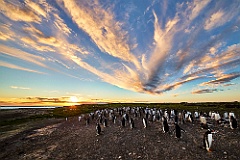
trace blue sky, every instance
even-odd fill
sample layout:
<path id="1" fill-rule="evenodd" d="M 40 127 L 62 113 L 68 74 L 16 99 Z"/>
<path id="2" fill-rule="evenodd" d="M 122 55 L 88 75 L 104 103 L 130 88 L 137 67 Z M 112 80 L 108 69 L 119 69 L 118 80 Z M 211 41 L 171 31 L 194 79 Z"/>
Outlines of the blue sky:
<path id="1" fill-rule="evenodd" d="M 235 0 L 225 1 L 212 1 L 208 0 L 200 1 L 147 1 L 143 0 L 133 1 L 117 1 L 99 0 L 87 1 L 83 0 L 75 1 L 64 0 L 48 1 L 43 0 L 37 1 L 2 1 L 0 5 L 0 105 L 60 105 L 65 104 L 69 105 L 81 102 L 105 101 L 110 102 L 180 102 L 184 101 L 193 102 L 218 101 L 240 101 L 240 15 L 240 1 Z"/>

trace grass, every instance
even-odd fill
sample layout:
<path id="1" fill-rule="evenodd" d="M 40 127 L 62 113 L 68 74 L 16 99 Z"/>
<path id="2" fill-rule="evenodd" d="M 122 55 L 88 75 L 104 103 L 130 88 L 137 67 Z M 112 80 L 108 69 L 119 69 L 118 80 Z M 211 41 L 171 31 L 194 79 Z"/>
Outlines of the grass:
<path id="1" fill-rule="evenodd" d="M 22 124 L 27 122 L 32 121 L 38 120 L 46 118 L 51 118 L 54 116 L 50 114 L 44 114 L 42 115 L 35 115 L 27 117 L 22 118 L 18 118 L 9 120 L 0 121 L 0 125 L 1 127 L 4 126 L 13 125 L 17 125 Z"/>

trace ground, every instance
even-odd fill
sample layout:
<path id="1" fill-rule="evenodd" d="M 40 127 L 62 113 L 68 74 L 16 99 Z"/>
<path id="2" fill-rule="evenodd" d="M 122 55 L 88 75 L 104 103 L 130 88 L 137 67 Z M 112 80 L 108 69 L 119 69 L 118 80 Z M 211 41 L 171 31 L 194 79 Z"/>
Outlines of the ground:
<path id="1" fill-rule="evenodd" d="M 170 133 L 162 133 L 162 122 L 149 122 L 147 128 L 143 128 L 142 118 L 134 116 L 135 128 L 131 129 L 128 123 L 126 127 L 121 127 L 119 119 L 117 119 L 116 124 L 109 121 L 108 126 L 106 127 L 101 126 L 103 131 L 101 135 L 96 136 L 95 124 L 95 120 L 91 121 L 87 126 L 83 118 L 79 123 L 78 117 L 70 117 L 67 119 L 43 119 L 36 121 L 27 123 L 27 127 L 20 126 L 16 132 L 1 132 L 0 141 L 0 160 L 9 159 L 10 160 L 19 159 L 128 159 L 126 160 L 135 159 L 212 159 L 240 159 L 239 149 L 240 147 L 240 129 L 238 128 L 234 130 L 230 129 L 228 125 L 224 126 L 218 125 L 211 121 L 213 125 L 213 129 L 217 131 L 213 136 L 212 152 L 207 152 L 203 147 L 202 140 L 205 129 L 201 129 L 199 122 L 180 124 L 180 126 L 187 132 L 183 132 L 181 139 L 175 138 L 174 125 L 170 123 Z M 3 117 L 4 113 L 2 111 L 1 116 Z M 9 112 L 6 114 L 14 114 Z"/>

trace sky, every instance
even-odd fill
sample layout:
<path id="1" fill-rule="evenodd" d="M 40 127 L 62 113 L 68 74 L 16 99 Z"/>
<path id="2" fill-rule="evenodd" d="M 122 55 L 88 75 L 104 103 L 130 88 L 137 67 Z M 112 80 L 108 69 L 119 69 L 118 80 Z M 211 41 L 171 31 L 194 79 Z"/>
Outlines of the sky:
<path id="1" fill-rule="evenodd" d="M 49 1 L 43 0 L 36 1 L 28 0 L 12 1 L 0 0 L 0 105 L 70 105 L 89 102 L 203 102 L 240 101 L 240 0 L 217 1 L 205 0 L 188 1 L 162 0 L 113 0 L 53 0 Z"/>

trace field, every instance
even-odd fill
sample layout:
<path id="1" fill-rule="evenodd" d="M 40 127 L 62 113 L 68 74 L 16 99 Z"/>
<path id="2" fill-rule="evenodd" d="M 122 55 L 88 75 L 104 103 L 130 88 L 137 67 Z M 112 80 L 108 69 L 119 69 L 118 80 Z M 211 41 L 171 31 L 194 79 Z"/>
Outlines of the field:
<path id="1" fill-rule="evenodd" d="M 149 120 L 147 128 L 143 128 L 142 117 L 135 117 L 130 114 L 133 118 L 135 123 L 135 128 L 131 129 L 128 123 L 126 127 L 122 127 L 119 115 L 115 124 L 110 120 L 107 127 L 101 126 L 103 130 L 100 136 L 96 136 L 95 126 L 96 120 L 91 120 L 87 126 L 83 116 L 98 109 L 112 108 L 133 107 L 143 107 L 167 109 L 174 108 L 180 110 L 184 109 L 191 112 L 196 111 L 202 111 L 204 112 L 213 111 L 221 113 L 233 111 L 239 120 L 240 113 L 239 102 L 232 103 L 195 103 L 193 104 L 185 103 L 143 104 L 121 104 L 89 105 L 75 106 L 52 109 L 35 109 L 3 110 L 0 111 L 0 151 L 0 159 L 240 159 L 239 151 L 240 143 L 240 131 L 239 127 L 234 130 L 230 129 L 228 125 L 217 125 L 212 119 L 207 120 L 213 125 L 212 128 L 218 132 L 213 136 L 212 152 L 207 152 L 202 146 L 202 139 L 203 135 L 206 130 L 201 128 L 198 119 L 193 123 L 179 124 L 186 132 L 182 134 L 182 139 L 175 139 L 174 124 L 170 123 L 170 133 L 162 133 L 162 121 L 150 122 Z M 80 122 L 78 116 L 82 117 Z"/>

